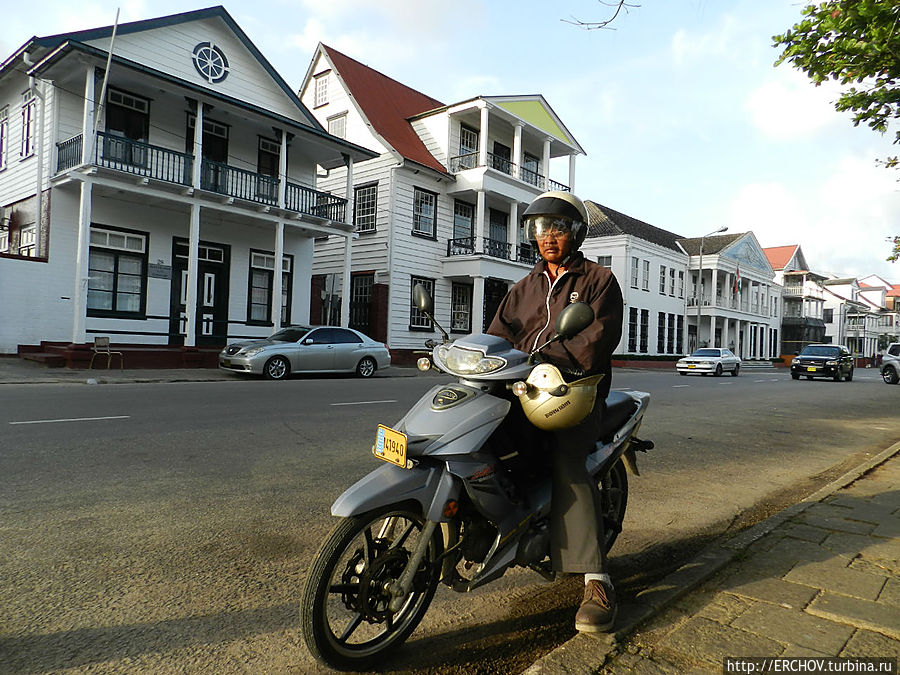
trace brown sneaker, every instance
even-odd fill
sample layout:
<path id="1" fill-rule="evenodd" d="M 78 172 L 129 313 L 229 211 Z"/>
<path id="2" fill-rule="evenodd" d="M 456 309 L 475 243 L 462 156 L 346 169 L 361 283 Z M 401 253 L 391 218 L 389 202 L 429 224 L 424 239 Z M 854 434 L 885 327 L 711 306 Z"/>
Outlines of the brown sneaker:
<path id="1" fill-rule="evenodd" d="M 578 632 L 608 632 L 613 626 L 617 611 L 615 591 L 612 585 L 596 580 L 591 580 L 586 583 L 583 601 L 575 617 L 575 627 Z"/>

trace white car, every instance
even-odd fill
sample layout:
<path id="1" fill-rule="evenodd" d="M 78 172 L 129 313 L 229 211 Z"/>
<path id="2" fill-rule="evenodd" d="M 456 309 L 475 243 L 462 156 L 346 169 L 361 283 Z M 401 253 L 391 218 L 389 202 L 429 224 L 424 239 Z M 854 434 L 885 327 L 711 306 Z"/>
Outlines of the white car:
<path id="1" fill-rule="evenodd" d="M 266 339 L 245 341 L 231 344 L 219 353 L 219 368 L 238 373 L 261 375 L 268 379 L 277 380 L 285 379 L 293 373 L 356 373 L 359 377 L 369 378 L 379 369 L 387 368 L 391 362 L 389 351 L 386 346 L 353 329 L 327 326 L 312 327 L 306 326 L 289 326 L 282 329 Z"/>
<path id="2" fill-rule="evenodd" d="M 732 376 L 738 376 L 742 360 L 728 349 L 724 348 L 699 348 L 690 355 L 677 361 L 676 368 L 680 375 L 686 375 L 690 373 L 700 373 L 704 375 L 711 373 L 716 376 L 720 376 L 725 371 L 731 372 Z"/>

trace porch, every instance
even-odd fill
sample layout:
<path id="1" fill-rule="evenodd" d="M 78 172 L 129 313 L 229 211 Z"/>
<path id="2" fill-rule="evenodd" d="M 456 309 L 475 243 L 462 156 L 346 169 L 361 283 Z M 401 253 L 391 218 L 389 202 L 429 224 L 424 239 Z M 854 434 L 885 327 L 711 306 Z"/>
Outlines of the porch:
<path id="1" fill-rule="evenodd" d="M 110 350 L 122 352 L 124 356 L 124 370 L 199 368 L 218 368 L 217 356 L 222 347 L 193 347 L 171 346 L 111 342 Z M 63 368 L 73 370 L 88 370 L 93 355 L 92 343 L 78 344 L 42 341 L 39 345 L 19 345 L 16 357 L 50 368 Z M 105 362 L 96 360 L 93 370 L 98 372 L 107 370 Z M 118 357 L 114 357 L 110 369 L 120 370 Z"/>

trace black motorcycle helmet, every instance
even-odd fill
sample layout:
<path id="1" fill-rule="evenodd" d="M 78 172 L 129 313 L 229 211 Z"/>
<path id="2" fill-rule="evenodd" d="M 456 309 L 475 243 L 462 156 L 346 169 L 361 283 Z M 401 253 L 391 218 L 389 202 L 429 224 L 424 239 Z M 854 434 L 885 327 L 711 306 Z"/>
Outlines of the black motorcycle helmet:
<path id="1" fill-rule="evenodd" d="M 572 253 L 579 249 L 587 234 L 589 217 L 585 206 L 581 199 L 571 193 L 562 191 L 550 191 L 542 194 L 533 200 L 523 213 L 522 218 L 525 230 L 526 239 L 537 249 L 537 239 L 542 232 L 553 230 L 572 233 Z"/>

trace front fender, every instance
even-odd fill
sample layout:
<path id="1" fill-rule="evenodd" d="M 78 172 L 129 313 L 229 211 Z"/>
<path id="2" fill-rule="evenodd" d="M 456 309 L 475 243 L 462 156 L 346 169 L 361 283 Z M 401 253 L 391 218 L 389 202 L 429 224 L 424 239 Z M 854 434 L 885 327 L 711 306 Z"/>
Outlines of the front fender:
<path id="1" fill-rule="evenodd" d="M 445 495 L 452 491 L 449 485 L 453 483 L 452 478 L 441 466 L 417 467 L 410 469 L 405 469 L 389 464 L 384 464 L 368 474 L 351 486 L 332 504 L 331 511 L 332 515 L 340 517 L 348 517 L 392 504 L 405 501 L 414 501 L 419 504 L 423 513 L 429 517 L 433 515 L 436 494 Z"/>

